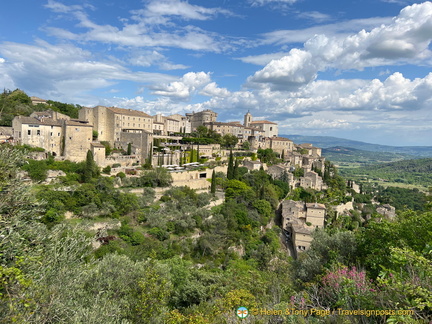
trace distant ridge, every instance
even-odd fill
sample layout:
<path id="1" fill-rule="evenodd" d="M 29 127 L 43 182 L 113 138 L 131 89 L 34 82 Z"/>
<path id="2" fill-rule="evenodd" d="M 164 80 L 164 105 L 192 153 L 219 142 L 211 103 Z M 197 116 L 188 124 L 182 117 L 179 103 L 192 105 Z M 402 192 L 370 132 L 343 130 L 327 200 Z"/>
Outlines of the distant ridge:
<path id="1" fill-rule="evenodd" d="M 322 148 L 341 147 L 352 148 L 360 150 L 375 152 L 379 152 L 402 153 L 420 157 L 432 157 L 432 146 L 394 146 L 374 144 L 346 139 L 336 137 L 326 136 L 315 136 L 293 135 L 281 135 L 279 136 L 288 138 L 297 144 L 306 143 L 310 143 L 318 147 Z"/>

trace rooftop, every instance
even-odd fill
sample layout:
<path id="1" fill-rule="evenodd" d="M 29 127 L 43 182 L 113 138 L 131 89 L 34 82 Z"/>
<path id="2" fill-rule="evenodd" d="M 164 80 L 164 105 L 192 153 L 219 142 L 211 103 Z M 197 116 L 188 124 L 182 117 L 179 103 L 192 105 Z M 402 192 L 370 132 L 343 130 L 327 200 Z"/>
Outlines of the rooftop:
<path id="1" fill-rule="evenodd" d="M 150 117 L 151 119 L 151 116 L 141 111 L 131 109 L 127 109 L 114 107 L 105 107 L 109 110 L 115 113 L 120 114 L 133 116 L 140 117 Z"/>
<path id="2" fill-rule="evenodd" d="M 270 121 L 264 120 L 256 120 L 258 121 L 253 121 L 249 123 L 252 124 L 272 124 L 276 125 L 278 124 Z"/>

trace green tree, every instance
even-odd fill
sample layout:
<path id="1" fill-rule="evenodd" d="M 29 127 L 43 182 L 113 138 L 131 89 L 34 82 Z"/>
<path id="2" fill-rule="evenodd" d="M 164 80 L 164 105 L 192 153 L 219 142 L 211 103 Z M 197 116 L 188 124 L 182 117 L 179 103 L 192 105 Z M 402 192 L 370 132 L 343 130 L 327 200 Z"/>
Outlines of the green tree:
<path id="1" fill-rule="evenodd" d="M 212 175 L 211 182 L 211 186 L 210 193 L 214 195 L 215 195 L 216 191 L 216 177 L 215 170 L 213 170 Z"/>
<path id="2" fill-rule="evenodd" d="M 235 135 L 229 134 L 225 134 L 222 138 L 223 147 L 224 146 L 230 148 L 236 147 L 234 146 L 238 143 L 238 139 Z"/>
<path id="3" fill-rule="evenodd" d="M 227 179 L 229 180 L 234 179 L 234 159 L 233 154 L 231 149 L 230 152 L 228 163 L 227 174 Z"/>
<path id="4" fill-rule="evenodd" d="M 132 143 L 128 143 L 127 150 L 127 155 L 131 155 L 132 153 Z"/>
<path id="5" fill-rule="evenodd" d="M 243 149 L 245 150 L 249 150 L 250 148 L 250 142 L 249 141 L 245 141 L 242 145 Z"/>
<path id="6" fill-rule="evenodd" d="M 89 183 L 94 177 L 98 176 L 98 171 L 99 169 L 97 165 L 94 160 L 93 153 L 89 150 L 88 150 L 84 167 L 83 174 L 83 182 Z"/>

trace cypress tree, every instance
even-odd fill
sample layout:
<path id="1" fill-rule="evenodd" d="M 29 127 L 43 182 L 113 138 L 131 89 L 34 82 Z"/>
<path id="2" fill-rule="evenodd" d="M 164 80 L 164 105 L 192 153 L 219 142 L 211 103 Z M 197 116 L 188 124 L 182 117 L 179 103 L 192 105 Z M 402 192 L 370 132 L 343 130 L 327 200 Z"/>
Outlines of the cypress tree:
<path id="1" fill-rule="evenodd" d="M 211 182 L 211 186 L 210 193 L 214 195 L 215 195 L 216 191 L 216 181 L 215 170 L 213 170 L 212 175 Z"/>
<path id="2" fill-rule="evenodd" d="M 132 144 L 130 143 L 128 143 L 127 150 L 127 155 L 131 155 L 132 151 Z"/>
<path id="3" fill-rule="evenodd" d="M 197 154 L 196 152 L 197 156 L 197 162 L 201 161 L 200 160 L 199 148 L 199 144 L 197 144 Z"/>
<path id="4" fill-rule="evenodd" d="M 239 177 L 239 173 L 238 169 L 239 165 L 239 160 L 237 159 L 235 159 L 235 161 L 233 169 L 233 179 L 237 179 L 237 181 Z"/>
<path id="5" fill-rule="evenodd" d="M 232 150 L 230 150 L 230 154 L 229 159 L 227 173 L 227 179 L 229 180 L 234 179 L 234 163 Z"/>
<path id="6" fill-rule="evenodd" d="M 89 150 L 88 150 L 86 158 L 85 169 L 84 167 L 83 178 L 83 182 L 90 182 L 93 177 L 97 175 L 97 166 L 94 161 L 93 153 Z"/>

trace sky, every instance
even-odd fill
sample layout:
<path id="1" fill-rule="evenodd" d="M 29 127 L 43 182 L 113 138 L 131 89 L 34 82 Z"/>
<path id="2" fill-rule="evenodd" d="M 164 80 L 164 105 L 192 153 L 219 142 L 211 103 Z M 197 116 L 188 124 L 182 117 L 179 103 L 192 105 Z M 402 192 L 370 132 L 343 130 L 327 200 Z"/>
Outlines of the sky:
<path id="1" fill-rule="evenodd" d="M 159 113 L 166 115 L 211 109 L 218 113 L 218 121 L 243 121 L 243 115 L 249 110 L 255 120 L 264 119 L 279 123 L 279 134 L 333 136 L 373 143 L 399 146 L 432 145 L 432 2 L 418 2 L 399 0 L 347 0 L 343 1 L 303 0 L 84 0 L 13 0 L 3 4 L 0 13 L 0 87 L 12 90 L 19 88 L 31 96 L 91 107 L 101 105 L 140 110 L 152 115 Z"/>

